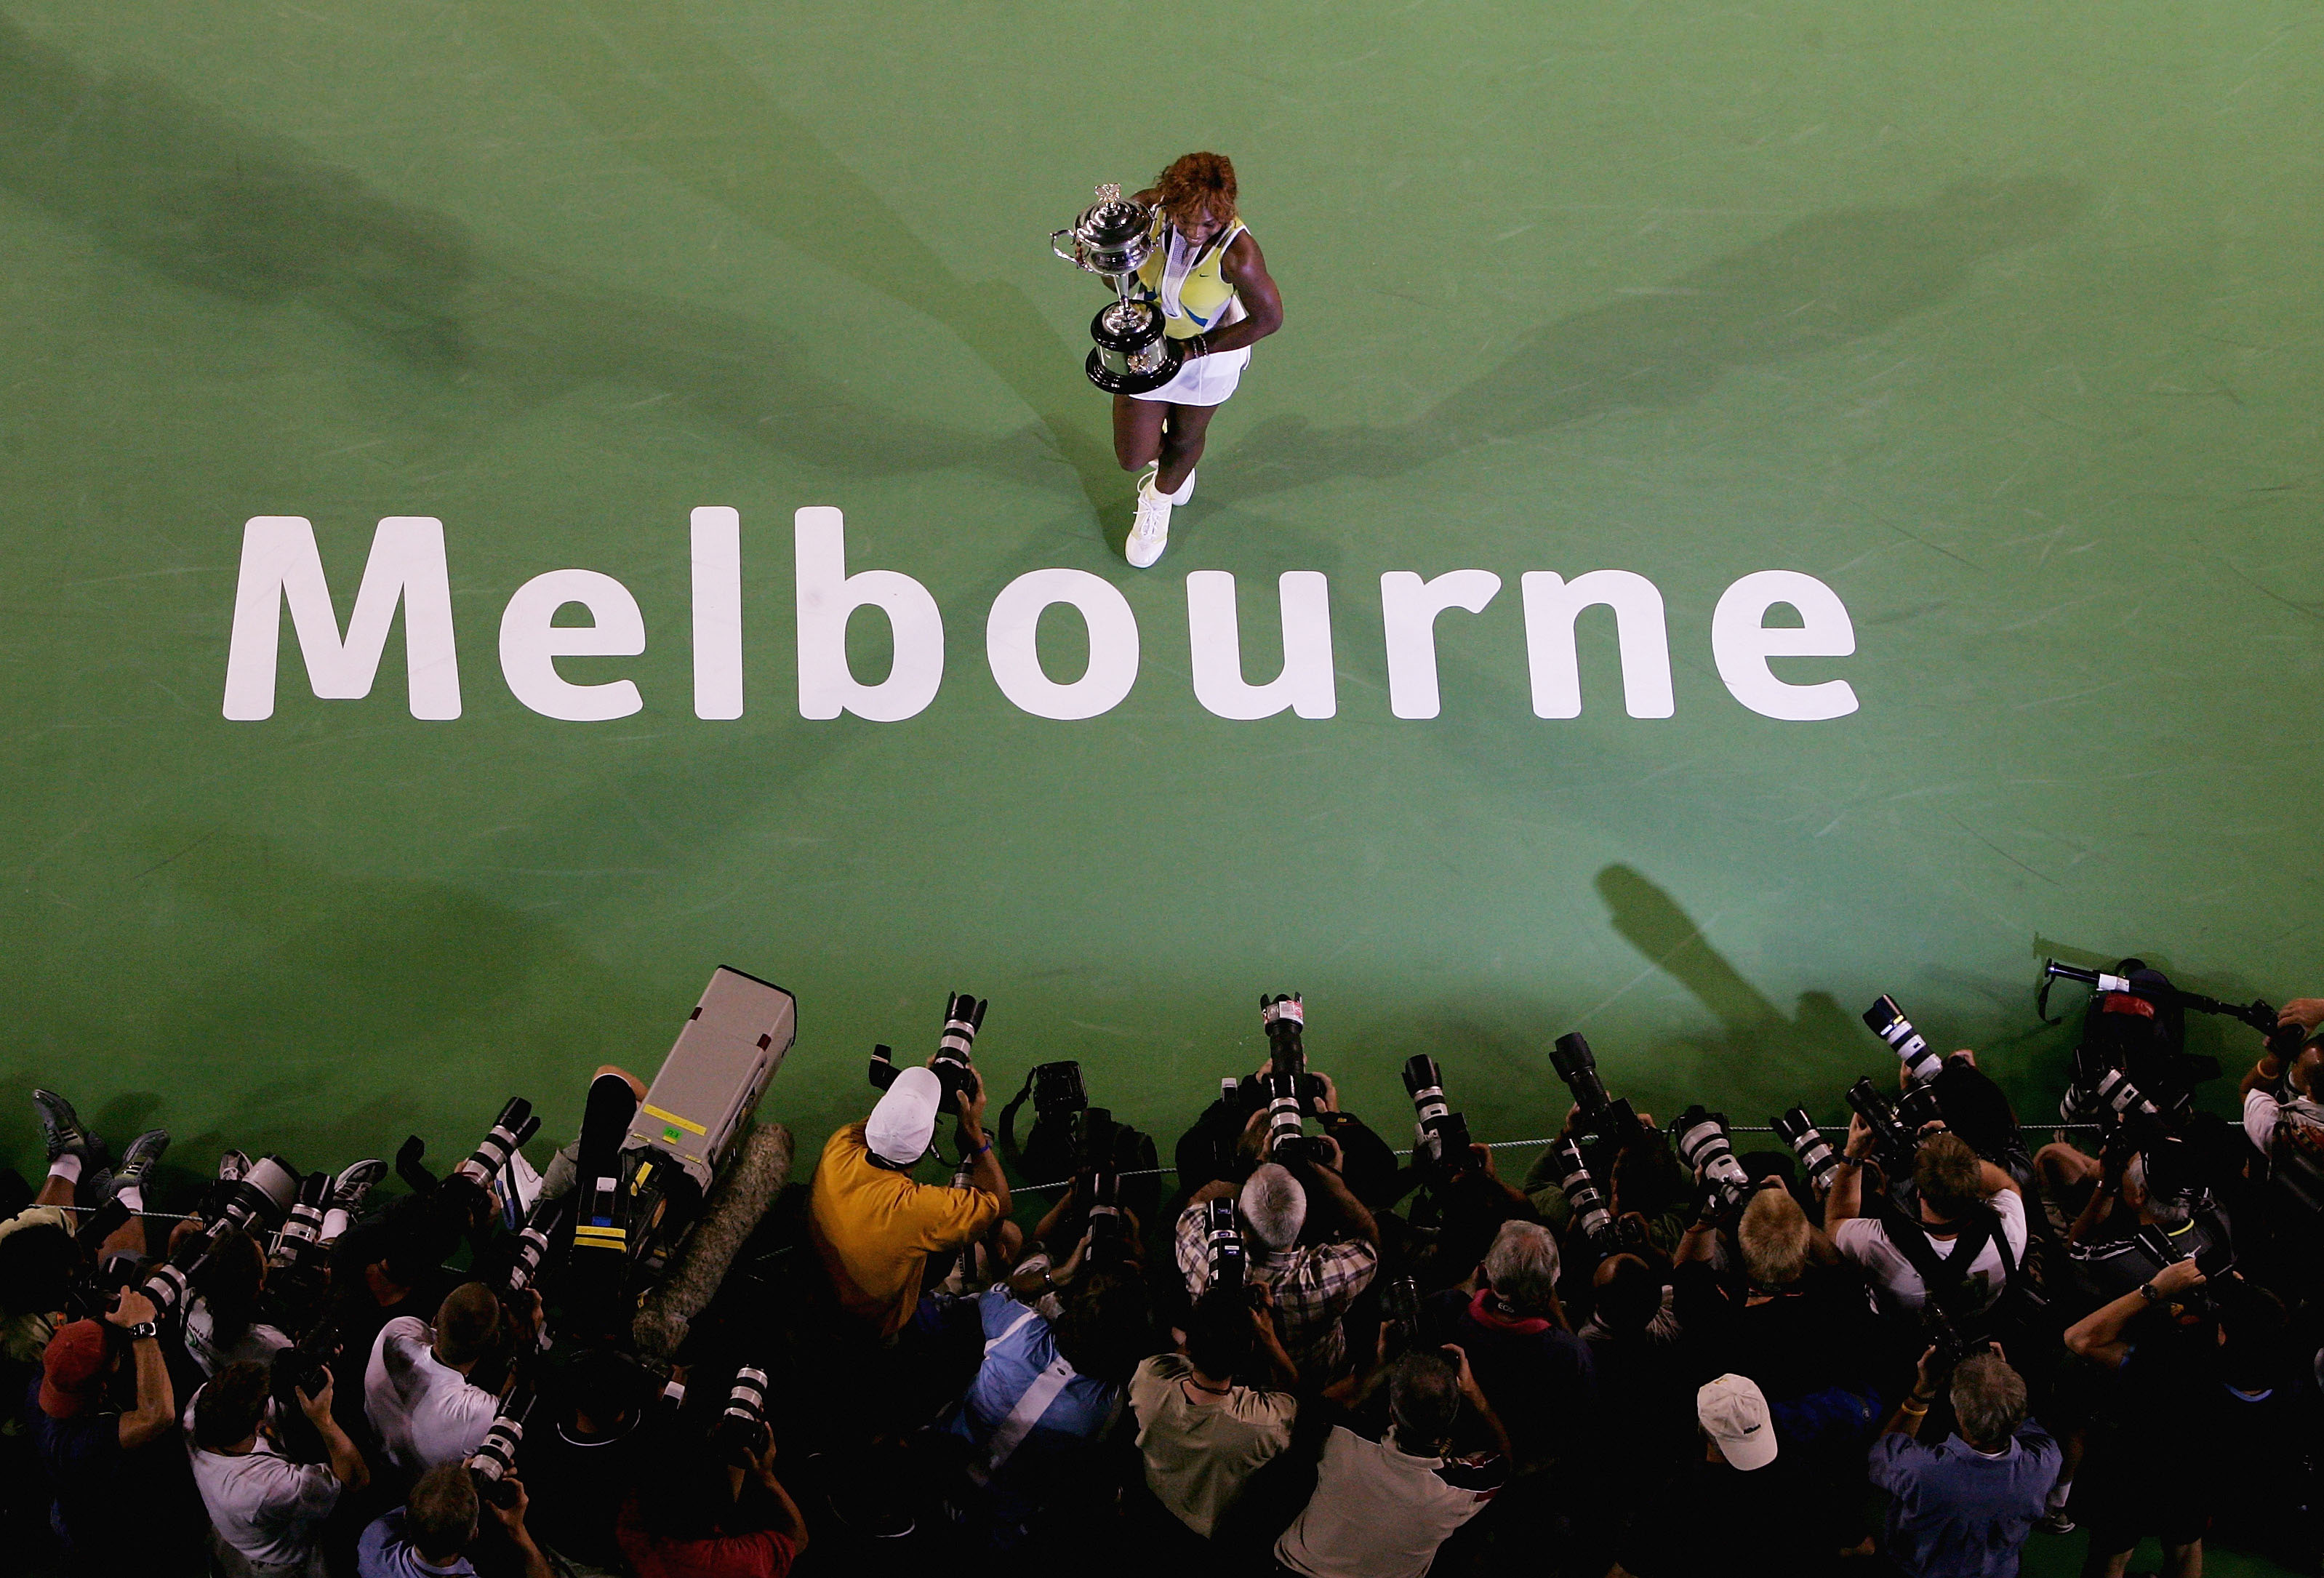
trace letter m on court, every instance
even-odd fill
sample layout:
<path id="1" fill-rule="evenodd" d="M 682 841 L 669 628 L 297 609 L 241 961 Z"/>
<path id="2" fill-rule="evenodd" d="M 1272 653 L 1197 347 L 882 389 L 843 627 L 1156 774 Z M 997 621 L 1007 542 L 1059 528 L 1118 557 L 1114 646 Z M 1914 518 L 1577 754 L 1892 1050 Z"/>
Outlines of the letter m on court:
<path id="1" fill-rule="evenodd" d="M 355 699 L 370 694 L 398 604 L 402 604 L 410 705 L 414 718 L 456 719 L 461 706 L 442 522 L 435 518 L 399 516 L 381 519 L 343 640 L 311 524 L 300 517 L 258 516 L 245 525 L 224 697 L 224 716 L 235 720 L 265 720 L 274 710 L 281 606 L 286 601 L 311 687 L 318 699 Z"/>

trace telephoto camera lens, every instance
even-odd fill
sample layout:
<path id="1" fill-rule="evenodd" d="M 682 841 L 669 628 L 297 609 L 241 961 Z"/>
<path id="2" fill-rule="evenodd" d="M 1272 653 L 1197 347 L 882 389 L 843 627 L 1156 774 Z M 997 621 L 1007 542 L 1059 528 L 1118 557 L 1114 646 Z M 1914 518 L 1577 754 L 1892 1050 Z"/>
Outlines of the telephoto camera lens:
<path id="1" fill-rule="evenodd" d="M 483 1189 L 507 1165 L 510 1156 L 537 1131 L 540 1124 L 525 1098 L 514 1097 L 505 1104 L 494 1124 L 473 1153 L 456 1168 L 454 1174 Z"/>
<path id="2" fill-rule="evenodd" d="M 1827 1193 L 1840 1165 L 1840 1158 L 1823 1137 L 1804 1107 L 1795 1107 L 1774 1118 L 1772 1128 L 1794 1153 L 1818 1197 Z"/>
<path id="3" fill-rule="evenodd" d="M 1597 1071 L 1594 1055 L 1586 1039 L 1579 1032 L 1570 1032 L 1556 1038 L 1551 1053 L 1552 1066 L 1568 1088 L 1584 1121 L 1597 1127 L 1600 1117 L 1612 1104 L 1609 1094 Z"/>
<path id="4" fill-rule="evenodd" d="M 1694 1104 L 1680 1115 L 1675 1131 L 1676 1147 L 1683 1160 L 1716 1191 L 1723 1205 L 1730 1207 L 1741 1202 L 1750 1189 L 1748 1179 L 1732 1151 L 1725 1116 Z"/>
<path id="5" fill-rule="evenodd" d="M 1925 1040 L 1905 1017 L 1893 997 L 1884 994 L 1862 1015 L 1864 1022 L 1896 1053 L 1911 1083 L 1919 1084 L 1933 1079 L 1941 1067 L 1943 1059 L 1929 1047 Z"/>
<path id="6" fill-rule="evenodd" d="M 467 1463 L 479 1498 L 493 1506 L 505 1508 L 514 1504 L 517 1490 L 512 1482 L 516 1459 L 523 1435 L 523 1423 L 505 1412 L 495 1417 Z"/>
<path id="7" fill-rule="evenodd" d="M 547 1234 L 535 1226 L 529 1224 L 515 1235 L 509 1269 L 504 1281 L 505 1291 L 512 1295 L 521 1292 L 531 1284 L 549 1247 L 549 1240 Z"/>
<path id="8" fill-rule="evenodd" d="M 720 1418 L 715 1427 L 715 1438 L 731 1461 L 740 1466 L 757 1457 L 764 1449 L 770 1434 L 765 1420 L 765 1399 L 769 1376 L 764 1370 L 747 1365 L 737 1370 Z"/>
<path id="9" fill-rule="evenodd" d="M 966 993 L 954 993 L 948 1000 L 946 1020 L 940 1034 L 939 1047 L 933 1062 L 937 1065 L 949 1063 L 964 1068 L 970 1065 L 973 1041 L 980 1028 L 989 1003 Z"/>
<path id="10" fill-rule="evenodd" d="M 1263 1082 L 1268 1110 L 1267 1146 L 1269 1158 L 1278 1162 L 1287 1162 L 1300 1156 L 1303 1143 L 1303 1118 L 1298 1074 L 1285 1069 L 1269 1069 Z"/>
<path id="11" fill-rule="evenodd" d="M 327 1173 L 318 1173 L 303 1179 L 298 1195 L 288 1214 L 270 1259 L 270 1265 L 277 1269 L 302 1263 L 315 1249 L 320 1236 L 324 1214 L 336 1180 Z"/>
<path id="12" fill-rule="evenodd" d="M 1211 1288 L 1240 1288 L 1245 1284 L 1247 1269 L 1245 1245 L 1236 1218 L 1236 1205 L 1231 1198 L 1215 1198 L 1206 1203 L 1204 1223 L 1207 1260 L 1207 1287 Z"/>
<path id="13" fill-rule="evenodd" d="M 1439 1167 L 1455 1168 L 1467 1164 L 1471 1139 L 1464 1115 L 1451 1109 L 1442 1087 L 1441 1069 L 1434 1058 L 1427 1054 L 1416 1054 L 1407 1060 L 1402 1073 L 1403 1081 L 1415 1103 L 1416 1118 L 1416 1149 Z"/>
<path id="14" fill-rule="evenodd" d="M 1639 1123 L 1628 1100 L 1612 1098 L 1598 1073 L 1593 1052 L 1581 1033 L 1570 1032 L 1555 1040 L 1551 1056 L 1552 1066 L 1568 1089 L 1584 1126 L 1602 1139 L 1620 1139 L 1640 1130 Z"/>
<path id="15" fill-rule="evenodd" d="M 1573 1222 L 1592 1243 L 1603 1245 L 1612 1232 L 1613 1223 L 1608 1204 L 1587 1165 L 1579 1144 L 1570 1138 L 1558 1140 L 1552 1148 L 1553 1160 L 1561 1177 L 1561 1186 L 1572 1213 Z"/>
<path id="16" fill-rule="evenodd" d="M 154 1306 L 156 1322 L 165 1322 L 182 1308 L 190 1292 L 190 1278 L 187 1270 L 172 1264 L 164 1263 L 151 1272 L 140 1287 L 140 1292 Z"/>
<path id="17" fill-rule="evenodd" d="M 1075 1171 L 1085 1200 L 1093 1262 L 1100 1264 L 1116 1264 L 1124 1255 L 1128 1234 L 1120 1203 L 1120 1182 L 1116 1166 L 1120 1131 L 1106 1108 L 1088 1107 L 1079 1116 L 1077 1130 L 1079 1156 Z"/>
<path id="18" fill-rule="evenodd" d="M 2101 1076 L 2094 1092 L 2099 1102 L 2117 1118 L 2127 1118 L 2134 1112 L 2160 1121 L 2161 1113 L 2121 1068 L 2111 1068 Z"/>

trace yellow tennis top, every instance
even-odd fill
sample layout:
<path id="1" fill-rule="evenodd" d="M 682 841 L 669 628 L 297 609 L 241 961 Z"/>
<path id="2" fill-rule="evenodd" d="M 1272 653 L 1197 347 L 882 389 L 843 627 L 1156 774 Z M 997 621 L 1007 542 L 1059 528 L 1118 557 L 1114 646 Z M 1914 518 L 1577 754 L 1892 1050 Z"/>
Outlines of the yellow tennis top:
<path id="1" fill-rule="evenodd" d="M 1246 228 L 1239 219 L 1198 252 L 1189 246 L 1166 218 L 1157 215 L 1156 221 L 1167 243 L 1157 246 L 1137 273 L 1139 297 L 1160 304 L 1166 318 L 1166 333 L 1169 337 L 1183 339 L 1240 319 L 1244 314 L 1234 287 L 1223 275 L 1223 260 L 1228 248 Z"/>

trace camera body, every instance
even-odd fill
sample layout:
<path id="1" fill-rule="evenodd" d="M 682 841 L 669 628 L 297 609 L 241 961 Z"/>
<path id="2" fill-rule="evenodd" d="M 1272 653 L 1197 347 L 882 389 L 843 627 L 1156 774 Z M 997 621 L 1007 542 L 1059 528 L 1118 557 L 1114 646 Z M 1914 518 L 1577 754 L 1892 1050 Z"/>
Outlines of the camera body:
<path id="1" fill-rule="evenodd" d="M 607 1335 L 629 1330 L 641 1290 L 656 1280 L 700 1218 L 712 1185 L 743 1146 L 758 1101 L 795 1039 L 798 1010 L 790 992 L 729 966 L 715 972 L 641 1100 L 624 1077 L 607 1073 L 593 1083 L 585 1109 L 568 1213 L 535 1214 L 522 1226 L 505 1287 L 514 1293 L 532 1281 L 550 1244 L 571 1246 L 558 1278 L 567 1322 Z M 549 1243 L 535 1246 L 524 1231 L 538 1230 Z"/>
<path id="2" fill-rule="evenodd" d="M 1392 1359 L 1413 1348 L 1418 1336 L 1421 1297 L 1417 1279 L 1409 1274 L 1388 1280 L 1382 1287 L 1380 1312 L 1381 1343 L 1387 1356 Z"/>
<path id="3" fill-rule="evenodd" d="M 1443 1092 L 1441 1069 L 1433 1056 L 1416 1053 L 1404 1066 L 1401 1077 L 1416 1108 L 1416 1158 L 1443 1173 L 1455 1172 L 1468 1166 L 1471 1137 L 1463 1113 L 1451 1108 Z"/>
<path id="4" fill-rule="evenodd" d="M 1074 1060 L 1039 1064 L 1031 1070 L 1032 1096 L 1037 1120 L 1066 1121 L 1088 1107 L 1088 1099 L 1079 1064 Z"/>
<path id="5" fill-rule="evenodd" d="M 1868 1076 L 1858 1079 L 1846 1093 L 1847 1104 L 1862 1119 L 1873 1136 L 1873 1156 L 1890 1182 L 1910 1179 L 1923 1118 L 1914 1121 L 1924 1103 L 1914 1103 L 1911 1110 L 1891 1103 Z M 1914 1096 L 1928 1092 L 1927 1106 L 1933 1107 L 1933 1091 L 1927 1085 L 1914 1087 Z"/>

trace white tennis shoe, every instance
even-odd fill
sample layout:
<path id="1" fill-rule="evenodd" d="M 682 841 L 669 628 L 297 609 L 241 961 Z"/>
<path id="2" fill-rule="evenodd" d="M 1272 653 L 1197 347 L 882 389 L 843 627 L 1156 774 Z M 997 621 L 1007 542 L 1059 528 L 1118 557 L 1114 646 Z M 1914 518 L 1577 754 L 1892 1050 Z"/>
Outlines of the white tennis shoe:
<path id="1" fill-rule="evenodd" d="M 1141 477 L 1138 488 L 1138 507 L 1134 522 L 1125 545 L 1125 558 L 1131 568 L 1147 568 L 1157 561 L 1167 546 L 1169 517 L 1174 504 L 1171 497 L 1155 491 L 1152 473 Z"/>
<path id="2" fill-rule="evenodd" d="M 1186 478 L 1178 490 L 1168 497 L 1173 506 L 1185 504 L 1190 502 L 1194 491 L 1196 472 L 1191 469 Z"/>

